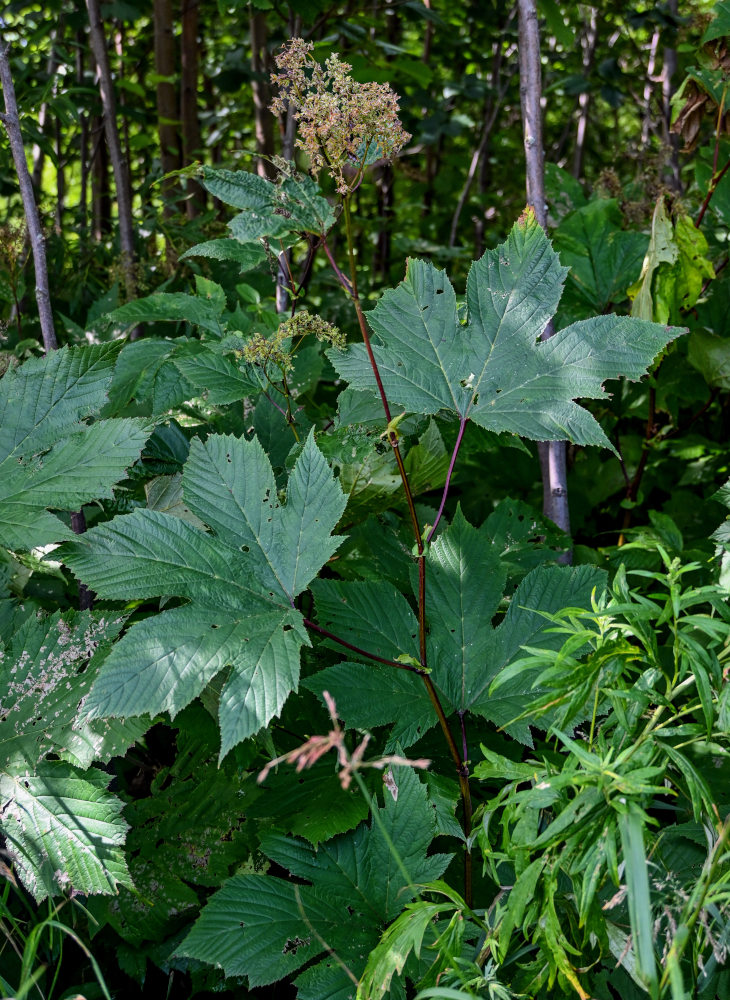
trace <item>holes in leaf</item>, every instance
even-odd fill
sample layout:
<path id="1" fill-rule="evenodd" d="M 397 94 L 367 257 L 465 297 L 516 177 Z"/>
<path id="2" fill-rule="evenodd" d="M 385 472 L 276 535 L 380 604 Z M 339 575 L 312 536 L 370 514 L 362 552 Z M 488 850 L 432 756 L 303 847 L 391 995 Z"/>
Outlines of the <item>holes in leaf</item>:
<path id="1" fill-rule="evenodd" d="M 244 544 L 240 546 L 240 550 L 245 553 L 247 553 L 250 551 L 250 547 L 248 545 Z"/>
<path id="2" fill-rule="evenodd" d="M 282 952 L 285 955 L 289 954 L 296 955 L 299 948 L 309 946 L 311 939 L 309 938 L 304 939 L 299 937 L 287 940 L 287 941 Z"/>
<path id="3" fill-rule="evenodd" d="M 228 464 L 229 462 L 229 465 L 232 461 L 230 454 L 231 453 L 227 453 L 226 458 Z"/>
<path id="4" fill-rule="evenodd" d="M 216 630 L 220 628 L 221 627 L 217 624 L 211 624 L 211 626 L 210 626 L 212 630 Z"/>
<path id="5" fill-rule="evenodd" d="M 445 291 L 441 288 L 435 290 L 437 295 L 443 294 L 443 291 Z"/>
<path id="6" fill-rule="evenodd" d="M 287 632 L 292 630 L 293 626 L 290 624 L 285 624 L 282 629 L 282 631 Z"/>

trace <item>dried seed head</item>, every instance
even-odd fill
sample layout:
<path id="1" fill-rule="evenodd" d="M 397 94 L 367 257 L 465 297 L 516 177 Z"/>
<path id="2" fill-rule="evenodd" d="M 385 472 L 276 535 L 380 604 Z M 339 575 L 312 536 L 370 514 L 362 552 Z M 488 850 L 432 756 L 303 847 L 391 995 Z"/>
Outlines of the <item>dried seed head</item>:
<path id="1" fill-rule="evenodd" d="M 398 97 L 387 84 L 358 83 L 349 74 L 352 67 L 334 54 L 327 58 L 323 66 L 311 56 L 313 44 L 296 37 L 283 47 L 275 61 L 280 72 L 272 75 L 272 82 L 279 87 L 279 96 L 272 102 L 271 111 L 282 114 L 290 106 L 298 125 L 297 145 L 308 155 L 313 173 L 317 174 L 324 168 L 333 179 L 340 194 L 347 195 L 359 181 L 361 172 L 369 157 L 392 159 L 411 137 L 403 128 L 398 117 Z M 345 177 L 346 167 L 354 177 L 353 181 Z"/>

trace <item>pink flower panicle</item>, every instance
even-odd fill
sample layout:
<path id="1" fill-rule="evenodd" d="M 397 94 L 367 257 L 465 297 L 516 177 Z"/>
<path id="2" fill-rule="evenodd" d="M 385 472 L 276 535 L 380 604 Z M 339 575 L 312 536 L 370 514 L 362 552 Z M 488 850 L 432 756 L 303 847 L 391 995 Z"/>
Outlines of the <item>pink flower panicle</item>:
<path id="1" fill-rule="evenodd" d="M 398 98 L 388 84 L 358 83 L 349 74 L 353 67 L 332 53 L 322 66 L 310 55 L 314 44 L 294 37 L 274 59 L 280 72 L 272 75 L 272 82 L 279 87 L 279 96 L 272 102 L 271 109 L 274 113 L 285 113 L 287 106 L 291 107 L 298 126 L 297 146 L 308 155 L 312 172 L 316 174 L 325 169 L 334 180 L 339 193 L 346 196 L 357 186 L 366 160 L 374 154 L 377 158 L 392 159 L 412 137 L 404 129 L 398 117 Z"/>

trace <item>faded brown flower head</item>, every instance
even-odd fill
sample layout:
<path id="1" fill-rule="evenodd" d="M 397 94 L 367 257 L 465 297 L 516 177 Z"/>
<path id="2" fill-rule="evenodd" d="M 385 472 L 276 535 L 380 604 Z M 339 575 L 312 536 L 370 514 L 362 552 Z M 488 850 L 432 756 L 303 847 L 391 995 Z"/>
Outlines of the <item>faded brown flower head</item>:
<path id="1" fill-rule="evenodd" d="M 282 114 L 288 105 L 292 107 L 298 126 L 297 146 L 308 154 L 314 174 L 325 169 L 334 180 L 339 194 L 346 195 L 359 183 L 362 170 L 369 155 L 389 159 L 396 155 L 410 138 L 398 119 L 398 97 L 387 84 L 358 83 L 349 76 L 352 67 L 333 54 L 321 65 L 310 55 L 314 45 L 296 37 L 285 45 L 276 57 L 276 64 L 280 72 L 272 75 L 272 82 L 279 87 L 279 95 L 272 104 L 271 111 Z M 355 170 L 354 180 L 347 181 L 345 167 Z"/>

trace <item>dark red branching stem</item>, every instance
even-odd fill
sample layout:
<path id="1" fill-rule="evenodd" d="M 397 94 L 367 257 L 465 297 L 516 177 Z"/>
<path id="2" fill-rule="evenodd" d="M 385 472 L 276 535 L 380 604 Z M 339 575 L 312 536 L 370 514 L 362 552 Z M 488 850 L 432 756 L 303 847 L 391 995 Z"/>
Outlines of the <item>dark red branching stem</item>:
<path id="1" fill-rule="evenodd" d="M 451 478 L 458 452 L 460 448 L 467 421 L 467 418 L 462 417 L 455 445 L 451 456 L 441 501 L 434 523 L 429 532 L 426 540 L 427 544 L 431 542 L 443 513 L 450 485 Z"/>
<path id="2" fill-rule="evenodd" d="M 400 669 L 406 670 L 419 675 L 423 675 L 423 670 L 411 664 L 399 662 L 394 660 L 382 657 L 361 648 L 345 640 L 307 618 L 304 618 L 304 623 L 306 627 L 350 650 L 373 661 Z"/>
<path id="3" fill-rule="evenodd" d="M 348 295 L 353 296 L 353 289 L 349 280 L 336 263 L 330 248 L 325 237 L 322 237 L 321 244 L 324 249 L 329 262 L 338 280 Z"/>
<path id="4" fill-rule="evenodd" d="M 438 693 L 428 673 L 426 634 L 426 572 L 425 549 L 411 488 L 399 446 L 399 435 L 393 424 L 392 414 L 372 346 L 359 295 L 349 199 L 345 197 L 343 204 L 350 275 L 349 282 L 334 261 L 325 240 L 323 245 L 336 275 L 342 286 L 351 298 L 357 315 L 359 327 L 376 383 L 388 425 L 387 435 L 393 451 L 401 479 L 415 537 L 418 560 L 418 599 L 419 651 L 421 670 L 410 668 L 421 676 L 438 719 L 456 768 L 463 807 L 465 832 L 468 840 L 471 831 L 472 807 L 466 761 L 461 758 Z M 465 898 L 468 905 L 472 904 L 472 861 L 468 846 L 464 858 Z M 451 469 L 455 461 L 457 448 L 452 456 Z M 404 666 L 392 660 L 391 665 Z M 460 430 L 460 438 L 463 433 L 463 426 Z"/>

